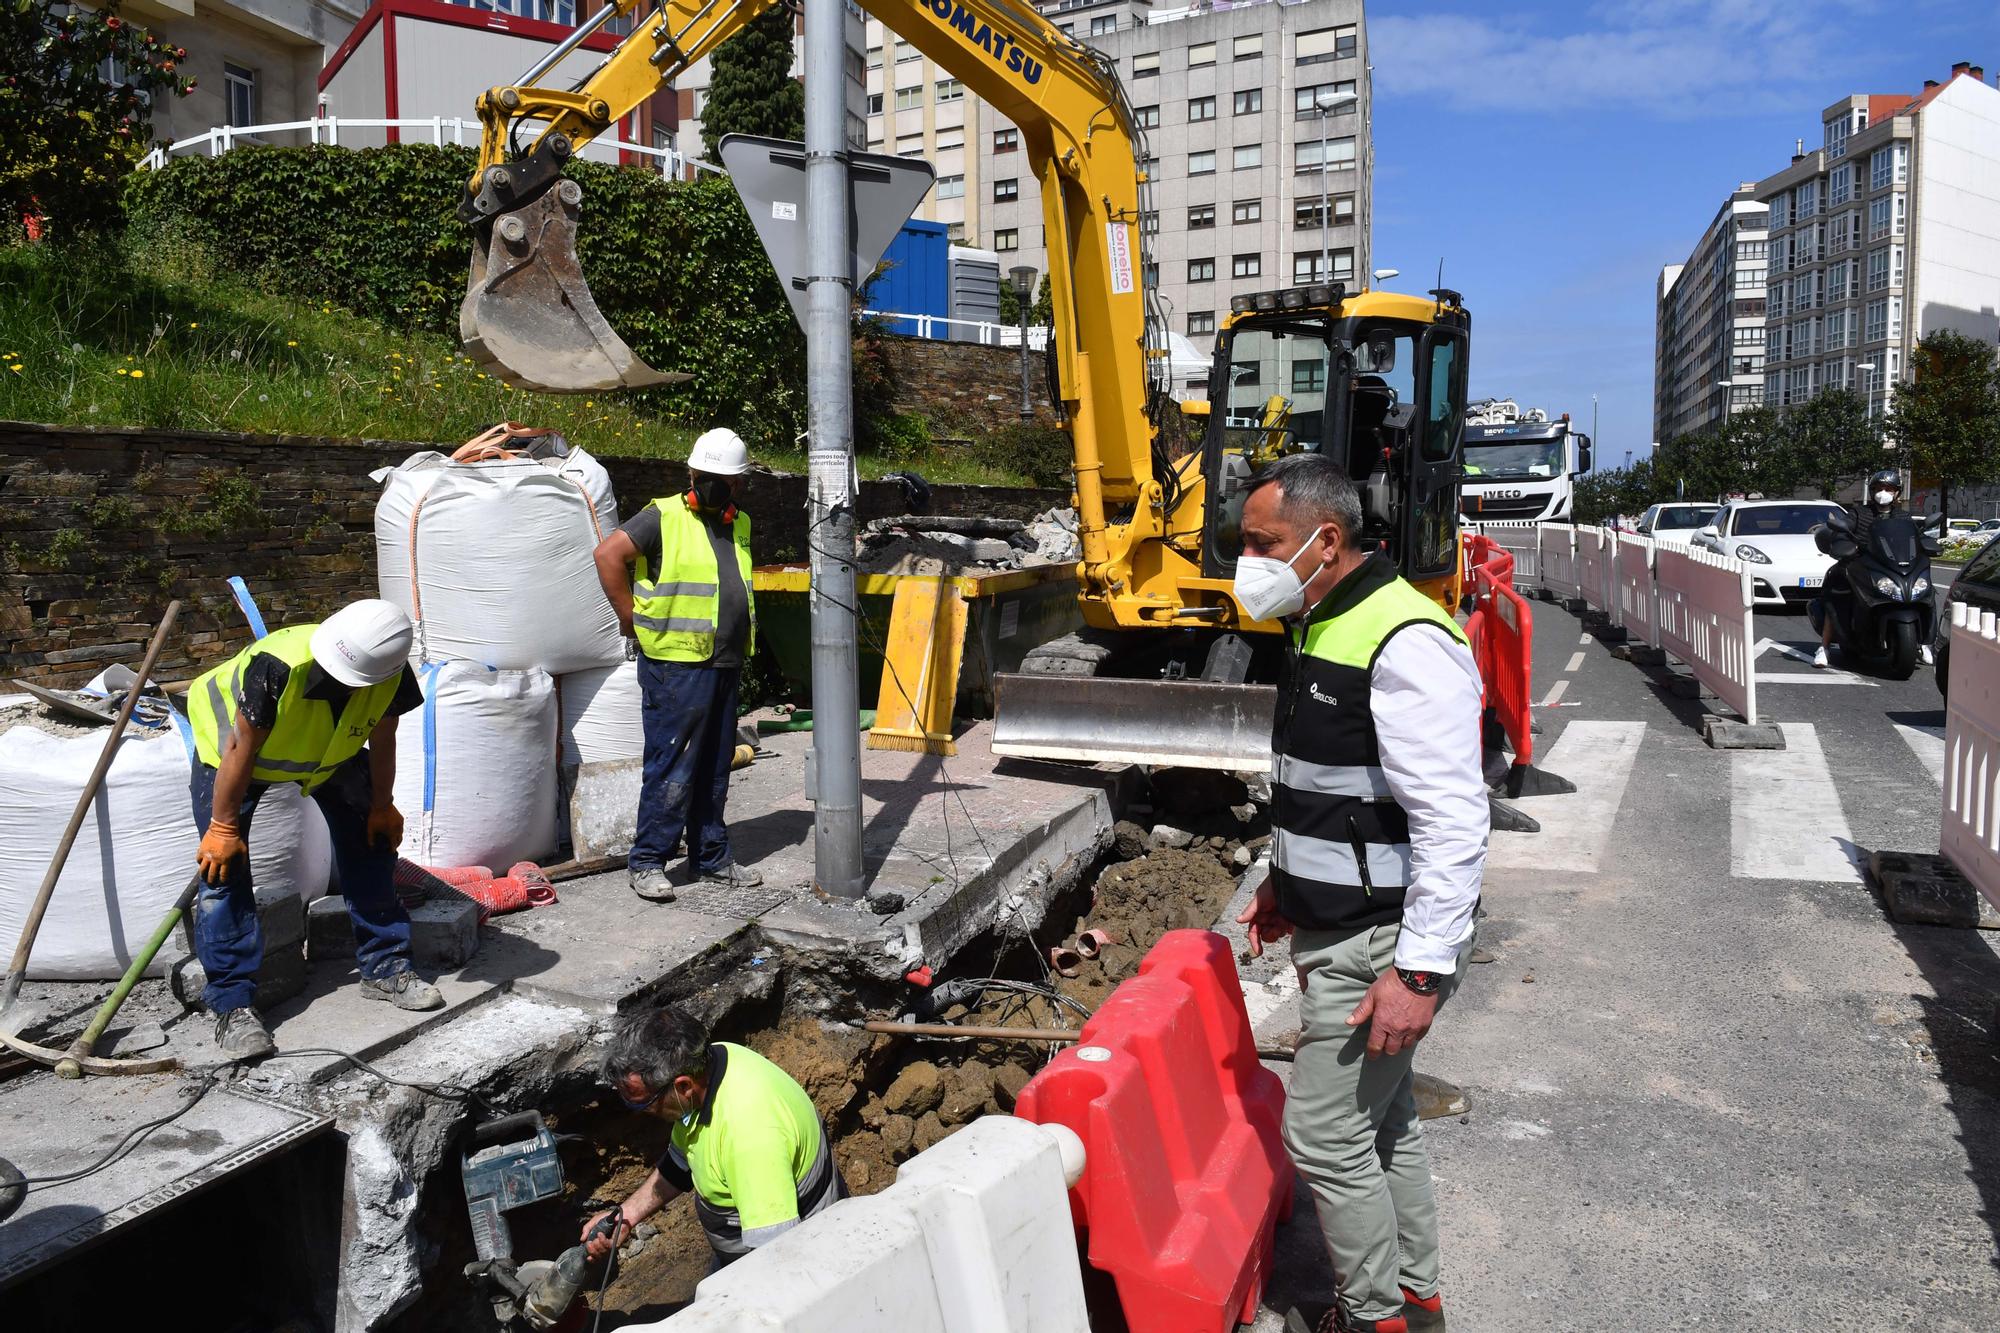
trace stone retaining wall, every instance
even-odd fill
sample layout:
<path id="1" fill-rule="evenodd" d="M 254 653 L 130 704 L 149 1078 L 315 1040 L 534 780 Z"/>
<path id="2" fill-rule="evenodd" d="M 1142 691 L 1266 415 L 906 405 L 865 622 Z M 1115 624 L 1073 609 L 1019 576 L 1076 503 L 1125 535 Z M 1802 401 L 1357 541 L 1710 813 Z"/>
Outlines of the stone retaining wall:
<path id="1" fill-rule="evenodd" d="M 1019 423 L 1021 360 L 1020 349 L 886 335 L 880 339 L 891 379 L 890 407 L 899 412 L 924 414 L 931 422 L 933 435 L 985 433 Z M 1036 425 L 1054 429 L 1059 423 L 1047 396 L 1045 355 L 1031 349 L 1028 358 L 1030 399 Z"/>

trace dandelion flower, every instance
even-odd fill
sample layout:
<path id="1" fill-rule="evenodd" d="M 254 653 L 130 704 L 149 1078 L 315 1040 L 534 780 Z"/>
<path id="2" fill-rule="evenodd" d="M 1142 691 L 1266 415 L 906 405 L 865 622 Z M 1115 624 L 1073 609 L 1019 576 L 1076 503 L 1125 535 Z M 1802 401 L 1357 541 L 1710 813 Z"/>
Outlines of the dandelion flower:
<path id="1" fill-rule="evenodd" d="M 21 373 L 24 369 L 23 364 L 18 363 L 13 363 L 8 366 L 9 371 L 15 373 Z"/>
<path id="2" fill-rule="evenodd" d="M 117 369 L 116 374 L 121 377 L 130 375 L 132 372 L 126 368 L 121 367 Z"/>
<path id="3" fill-rule="evenodd" d="M 200 326 L 199 322 L 195 322 L 191 321 L 188 326 L 191 330 L 198 329 Z"/>
<path id="4" fill-rule="evenodd" d="M 295 340 L 289 340 L 286 345 L 295 348 L 300 344 Z"/>
<path id="5" fill-rule="evenodd" d="M 128 353 L 125 358 L 126 361 L 132 361 L 136 359 L 134 355 Z"/>
<path id="6" fill-rule="evenodd" d="M 481 372 L 477 374 L 477 378 L 481 380 L 487 379 L 488 377 L 485 373 Z"/>
<path id="7" fill-rule="evenodd" d="M 130 377 L 134 379 L 142 379 L 145 375 L 145 371 L 136 369 L 130 372 Z"/>

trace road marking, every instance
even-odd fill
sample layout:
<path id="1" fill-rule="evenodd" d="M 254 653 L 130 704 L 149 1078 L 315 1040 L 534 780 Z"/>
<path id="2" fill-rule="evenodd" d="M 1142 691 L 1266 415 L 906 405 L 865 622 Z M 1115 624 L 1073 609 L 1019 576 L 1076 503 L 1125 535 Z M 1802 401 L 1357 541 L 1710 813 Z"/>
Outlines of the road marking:
<path id="1" fill-rule="evenodd" d="M 1580 650 L 1573 654 L 1564 670 L 1568 674 L 1580 669 L 1585 659 L 1585 653 Z"/>
<path id="2" fill-rule="evenodd" d="M 1878 682 L 1842 670 L 1830 668 L 1815 668 L 1810 674 L 1785 672 L 1756 672 L 1756 681 L 1761 684 L 1830 684 L 1878 687 Z M 1762 657 L 1767 651 L 1775 651 L 1779 656 L 1810 665 L 1813 661 L 1813 650 L 1817 648 L 1817 643 L 1796 644 L 1761 638 L 1756 642 L 1753 660 Z"/>
<path id="3" fill-rule="evenodd" d="M 1556 706 L 1556 701 L 1560 699 L 1569 682 L 1567 678 L 1559 678 L 1554 684 L 1545 698 L 1538 706 L 1546 708 Z"/>
<path id="4" fill-rule="evenodd" d="M 1521 798 L 1513 804 L 1542 823 L 1542 831 L 1532 834 L 1493 832 L 1486 865 L 1509 869 L 1559 870 L 1587 874 L 1597 873 L 1608 848 L 1619 809 L 1646 727 L 1644 722 L 1578 721 L 1569 724 L 1541 764 L 1551 773 L 1565 777 L 1579 785 L 1576 793 Z"/>
<path id="5" fill-rule="evenodd" d="M 1579 643 L 1586 646 L 1590 644 L 1592 640 L 1592 635 L 1586 632 L 1580 636 Z"/>
<path id="6" fill-rule="evenodd" d="M 1731 873 L 1734 878 L 1857 883 L 1861 881 L 1853 839 L 1816 730 L 1812 724 L 1782 723 L 1787 748 L 1781 751 L 1735 751 L 1730 754 Z"/>
<path id="7" fill-rule="evenodd" d="M 1941 726 L 1911 726 L 1899 722 L 1894 724 L 1898 732 L 1925 767 L 1934 781 L 1942 788 L 1946 751 L 1945 728 Z"/>

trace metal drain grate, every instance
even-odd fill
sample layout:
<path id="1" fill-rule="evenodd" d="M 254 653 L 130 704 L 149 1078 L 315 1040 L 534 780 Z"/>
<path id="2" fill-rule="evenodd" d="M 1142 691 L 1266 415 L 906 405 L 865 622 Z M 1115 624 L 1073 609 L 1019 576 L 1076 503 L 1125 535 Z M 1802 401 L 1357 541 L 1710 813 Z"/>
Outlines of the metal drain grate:
<path id="1" fill-rule="evenodd" d="M 795 897 L 794 890 L 768 883 L 752 888 L 738 888 L 698 883 L 676 888 L 678 905 L 701 914 L 735 918 L 754 918 Z"/>

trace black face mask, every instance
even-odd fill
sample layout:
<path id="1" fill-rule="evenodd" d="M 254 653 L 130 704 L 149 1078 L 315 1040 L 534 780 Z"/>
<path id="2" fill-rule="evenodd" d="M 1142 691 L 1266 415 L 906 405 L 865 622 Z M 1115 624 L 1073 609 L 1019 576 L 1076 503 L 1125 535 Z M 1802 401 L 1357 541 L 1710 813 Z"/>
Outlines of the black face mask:
<path id="1" fill-rule="evenodd" d="M 706 513 L 721 514 L 731 507 L 731 482 L 725 477 L 700 477 L 693 481 L 691 489 L 700 510 Z"/>

